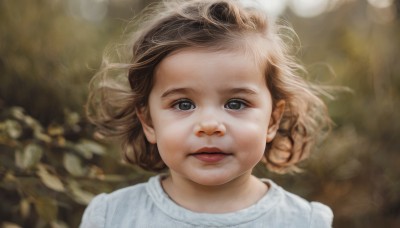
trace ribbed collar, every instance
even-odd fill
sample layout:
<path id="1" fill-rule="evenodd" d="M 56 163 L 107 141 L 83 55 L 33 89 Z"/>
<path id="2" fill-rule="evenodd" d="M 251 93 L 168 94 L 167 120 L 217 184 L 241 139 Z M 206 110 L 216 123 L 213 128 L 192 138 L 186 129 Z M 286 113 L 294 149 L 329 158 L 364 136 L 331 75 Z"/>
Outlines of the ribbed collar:
<path id="1" fill-rule="evenodd" d="M 261 179 L 264 183 L 268 183 L 269 187 L 268 192 L 255 204 L 247 208 L 235 212 L 223 213 L 219 214 L 201 213 L 191 211 L 180 206 L 170 199 L 168 195 L 164 191 L 161 185 L 162 174 L 151 178 L 149 180 L 146 188 L 148 193 L 154 202 L 156 206 L 168 216 L 175 220 L 195 226 L 202 226 L 223 227 L 243 224 L 255 220 L 261 216 L 266 215 L 279 201 L 282 196 L 282 189 L 272 181 L 267 179 Z"/>

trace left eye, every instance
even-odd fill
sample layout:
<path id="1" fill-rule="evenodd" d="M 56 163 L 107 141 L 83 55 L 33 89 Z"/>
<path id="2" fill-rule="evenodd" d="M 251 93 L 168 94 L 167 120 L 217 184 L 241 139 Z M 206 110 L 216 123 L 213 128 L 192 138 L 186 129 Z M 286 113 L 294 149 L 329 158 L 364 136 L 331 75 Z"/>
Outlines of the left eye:
<path id="1" fill-rule="evenodd" d="M 242 101 L 238 100 L 231 100 L 227 102 L 224 106 L 225 108 L 234 110 L 238 110 L 242 109 L 246 107 L 246 103 Z"/>

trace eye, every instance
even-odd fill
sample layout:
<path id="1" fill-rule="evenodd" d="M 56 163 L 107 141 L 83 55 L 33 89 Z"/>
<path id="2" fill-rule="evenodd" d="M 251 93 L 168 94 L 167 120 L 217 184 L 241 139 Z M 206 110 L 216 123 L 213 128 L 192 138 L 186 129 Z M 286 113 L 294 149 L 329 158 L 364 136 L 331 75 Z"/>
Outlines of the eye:
<path id="1" fill-rule="evenodd" d="M 184 111 L 187 111 L 195 108 L 195 106 L 193 102 L 189 100 L 178 100 L 178 101 L 174 103 L 173 108 Z"/>
<path id="2" fill-rule="evenodd" d="M 245 102 L 241 100 L 235 99 L 231 99 L 233 100 L 229 100 L 224 106 L 225 108 L 235 110 L 239 110 L 244 108 L 248 106 L 247 105 L 246 102 Z"/>

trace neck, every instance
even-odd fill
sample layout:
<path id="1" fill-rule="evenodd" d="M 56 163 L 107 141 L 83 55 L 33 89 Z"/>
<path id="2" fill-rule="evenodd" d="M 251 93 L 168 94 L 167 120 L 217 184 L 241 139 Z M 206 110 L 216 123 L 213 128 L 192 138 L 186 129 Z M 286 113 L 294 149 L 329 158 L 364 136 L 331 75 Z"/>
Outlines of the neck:
<path id="1" fill-rule="evenodd" d="M 163 180 L 162 183 L 164 189 L 171 199 L 183 207 L 192 211 L 206 213 L 227 213 L 247 208 L 255 203 L 264 196 L 268 189 L 267 185 L 263 183 L 255 177 L 249 174 L 246 174 L 238 178 L 225 184 L 213 186 L 208 186 L 200 185 L 187 179 L 177 178 L 172 175 Z"/>

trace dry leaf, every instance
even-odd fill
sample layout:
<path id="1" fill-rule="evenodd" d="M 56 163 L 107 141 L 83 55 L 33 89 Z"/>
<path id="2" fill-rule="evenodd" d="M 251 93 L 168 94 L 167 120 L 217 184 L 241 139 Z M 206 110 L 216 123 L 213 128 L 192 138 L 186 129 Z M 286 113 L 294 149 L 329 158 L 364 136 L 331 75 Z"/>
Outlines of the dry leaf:
<path id="1" fill-rule="evenodd" d="M 27 218 L 29 216 L 30 212 L 30 204 L 29 200 L 25 199 L 22 199 L 20 202 L 20 211 L 22 218 Z"/>
<path id="2" fill-rule="evenodd" d="M 16 139 L 20 137 L 22 135 L 23 129 L 22 131 L 22 127 L 17 121 L 11 120 L 6 120 L 5 122 L 5 126 L 8 134 L 12 139 Z"/>
<path id="3" fill-rule="evenodd" d="M 37 175 L 39 176 L 44 185 L 45 185 L 49 188 L 55 190 L 55 191 L 64 192 L 65 190 L 64 186 L 60 179 L 56 176 L 50 173 L 44 165 L 40 164 L 36 167 L 38 167 Z"/>
<path id="4" fill-rule="evenodd" d="M 82 163 L 80 158 L 77 156 L 73 154 L 69 153 L 65 153 L 63 159 L 63 164 L 66 170 L 71 174 L 75 176 L 80 176 L 84 175 L 85 171 L 82 167 Z"/>
<path id="5" fill-rule="evenodd" d="M 39 145 L 31 143 L 31 144 L 26 145 L 23 151 L 16 151 L 15 156 L 15 158 L 16 166 L 22 169 L 27 169 L 32 167 L 36 165 L 40 160 L 43 155 L 43 150 Z"/>
<path id="6" fill-rule="evenodd" d="M 80 188 L 79 184 L 75 181 L 73 180 L 69 180 L 68 183 L 69 188 L 71 191 L 73 195 L 76 202 L 86 205 L 93 199 L 94 195 L 94 194 L 84 190 Z"/>
<path id="7" fill-rule="evenodd" d="M 0 225 L 2 225 L 1 228 L 23 228 L 17 224 L 9 222 L 4 222 Z"/>
<path id="8" fill-rule="evenodd" d="M 41 218 L 48 222 L 56 220 L 58 212 L 58 209 L 56 201 L 52 199 L 45 197 L 39 197 L 41 198 L 37 198 L 34 200 L 34 204 L 37 212 L 40 218 Z"/>
<path id="9" fill-rule="evenodd" d="M 87 140 L 81 140 L 80 143 L 75 146 L 75 149 L 86 158 L 89 159 L 91 159 L 94 153 L 95 154 L 101 155 L 105 154 L 105 148 L 101 145 L 95 142 Z"/>
<path id="10" fill-rule="evenodd" d="M 64 128 L 62 126 L 54 124 L 53 124 L 49 126 L 47 130 L 48 135 L 53 136 L 59 136 L 64 134 Z"/>
<path id="11" fill-rule="evenodd" d="M 68 228 L 68 226 L 65 222 L 57 220 L 56 221 L 52 221 L 51 224 L 50 222 L 51 228 Z"/>

